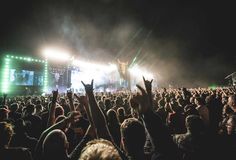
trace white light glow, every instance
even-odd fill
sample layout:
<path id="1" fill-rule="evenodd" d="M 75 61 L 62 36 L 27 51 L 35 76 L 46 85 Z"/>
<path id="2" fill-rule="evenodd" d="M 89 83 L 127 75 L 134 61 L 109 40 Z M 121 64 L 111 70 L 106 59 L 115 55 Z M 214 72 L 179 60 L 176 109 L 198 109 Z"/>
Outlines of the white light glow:
<path id="1" fill-rule="evenodd" d="M 114 71 L 118 70 L 117 69 L 117 66 L 115 64 L 111 64 L 111 63 L 107 65 L 105 65 L 93 63 L 82 61 L 77 60 L 73 60 L 72 63 L 73 66 L 76 66 L 81 68 L 81 70 L 87 70 L 91 72 L 92 71 L 101 71 L 107 73 Z"/>
<path id="2" fill-rule="evenodd" d="M 147 71 L 143 69 L 142 69 L 137 65 L 133 66 L 133 67 L 128 69 L 128 70 L 132 76 L 133 75 L 135 77 L 142 79 L 142 75 L 143 76 L 148 79 L 153 79 L 154 77 L 152 73 L 150 73 Z"/>
<path id="3" fill-rule="evenodd" d="M 43 54 L 45 57 L 46 58 L 49 60 L 55 60 L 66 61 L 70 59 L 70 54 L 63 50 L 58 49 L 54 48 L 47 48 L 43 50 Z"/>
<path id="4" fill-rule="evenodd" d="M 106 84 L 114 83 L 116 78 L 115 78 L 118 73 L 117 65 L 110 63 L 106 65 L 104 64 L 93 63 L 79 60 L 73 60 L 72 63 L 72 65 L 78 67 L 79 70 L 72 70 L 71 77 L 71 81 L 72 85 L 71 88 L 72 88 L 76 91 L 74 92 L 79 92 L 83 90 L 83 88 L 84 88 L 82 84 L 77 82 L 79 82 L 82 81 L 86 83 L 90 83 L 93 78 L 94 80 L 94 87 L 95 87 L 97 92 L 104 91 L 103 85 Z"/>

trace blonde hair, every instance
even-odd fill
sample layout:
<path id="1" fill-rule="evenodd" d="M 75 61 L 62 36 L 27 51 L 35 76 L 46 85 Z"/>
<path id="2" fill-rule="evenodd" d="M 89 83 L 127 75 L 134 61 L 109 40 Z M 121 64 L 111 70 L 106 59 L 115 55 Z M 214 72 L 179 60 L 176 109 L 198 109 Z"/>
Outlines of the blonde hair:
<path id="1" fill-rule="evenodd" d="M 0 147 L 7 146 L 8 146 L 9 143 L 14 133 L 13 128 L 13 127 L 10 123 L 4 122 L 0 122 Z"/>
<path id="2" fill-rule="evenodd" d="M 107 140 L 101 139 L 97 139 L 89 142 L 87 144 L 82 151 L 81 155 L 79 159 L 80 160 L 115 160 L 121 160 L 121 158 L 117 150 L 111 142 Z"/>

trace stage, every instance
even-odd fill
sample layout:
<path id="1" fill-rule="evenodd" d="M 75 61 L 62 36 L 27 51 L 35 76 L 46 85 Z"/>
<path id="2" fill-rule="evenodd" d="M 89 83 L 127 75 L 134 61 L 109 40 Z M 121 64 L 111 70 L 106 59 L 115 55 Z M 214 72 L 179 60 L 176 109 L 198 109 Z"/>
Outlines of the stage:
<path id="1" fill-rule="evenodd" d="M 105 63 L 101 64 L 99 63 L 88 61 L 83 61 L 72 59 L 62 62 L 53 61 L 49 59 L 38 59 L 29 57 L 17 56 L 7 54 L 1 59 L 3 60 L 2 64 L 3 64 L 1 72 L 1 89 L 2 93 L 6 93 L 10 95 L 38 95 L 50 93 L 54 90 L 58 89 L 60 93 L 64 93 L 68 90 L 78 93 L 84 93 L 84 88 L 81 82 L 82 81 L 85 83 L 90 83 L 93 78 L 94 80 L 94 92 L 115 92 L 121 90 L 136 90 L 135 84 L 142 82 L 142 75 L 150 79 L 155 78 L 152 74 L 145 71 L 136 65 L 131 68 L 128 67 L 128 64 L 124 66 L 124 63 Z"/>

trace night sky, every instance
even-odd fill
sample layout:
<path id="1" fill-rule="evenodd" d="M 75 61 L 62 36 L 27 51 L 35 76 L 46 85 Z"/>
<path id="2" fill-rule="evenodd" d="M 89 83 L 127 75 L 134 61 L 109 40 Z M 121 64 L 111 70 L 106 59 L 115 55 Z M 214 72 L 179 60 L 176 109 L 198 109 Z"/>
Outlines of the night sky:
<path id="1" fill-rule="evenodd" d="M 232 2 L 223 1 L 219 2 L 215 1 L 202 1 L 192 2 L 188 1 L 130 0 L 56 0 L 52 1 L 48 0 L 29 1 L 19 0 L 2 0 L 0 6 L 0 17 L 1 21 L 0 34 L 0 50 L 2 55 L 5 52 L 10 52 L 21 55 L 29 55 L 32 57 L 41 57 L 41 49 L 48 46 L 58 46 L 67 50 L 79 59 L 88 59 L 92 61 L 107 62 L 113 62 L 117 59 L 131 63 L 136 56 L 136 63 L 159 75 L 159 80 L 163 82 L 188 86 L 207 86 L 213 84 L 220 84 L 225 83 L 224 77 L 236 70 L 235 37 L 235 15 L 236 10 Z"/>

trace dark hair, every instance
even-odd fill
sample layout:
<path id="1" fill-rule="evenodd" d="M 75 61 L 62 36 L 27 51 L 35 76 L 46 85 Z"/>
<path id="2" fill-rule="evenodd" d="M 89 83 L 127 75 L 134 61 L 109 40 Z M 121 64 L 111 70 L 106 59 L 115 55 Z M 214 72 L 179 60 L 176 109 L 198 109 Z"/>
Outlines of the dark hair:
<path id="1" fill-rule="evenodd" d="M 123 107 L 119 107 L 117 111 L 118 117 L 119 122 L 122 123 L 125 119 L 125 111 Z"/>
<path id="2" fill-rule="evenodd" d="M 62 106 L 58 105 L 55 110 L 55 117 L 57 117 L 61 115 L 64 115 L 64 110 Z"/>
<path id="3" fill-rule="evenodd" d="M 43 155 L 45 159 L 53 158 L 58 159 L 62 159 L 66 158 L 66 150 L 65 146 L 66 140 L 67 142 L 66 135 L 61 130 L 57 129 L 52 131 L 51 131 L 46 137 L 43 142 Z"/>
<path id="4" fill-rule="evenodd" d="M 25 109 L 27 110 L 24 110 L 28 113 L 32 114 L 35 110 L 35 105 L 33 104 L 28 104 Z"/>
<path id="5" fill-rule="evenodd" d="M 200 97 L 196 97 L 195 99 L 198 103 L 200 105 L 204 105 L 204 99 Z"/>
<path id="6" fill-rule="evenodd" d="M 108 123 L 112 125 L 116 125 L 119 124 L 119 123 L 116 111 L 113 109 L 109 109 L 107 112 Z"/>
<path id="7" fill-rule="evenodd" d="M 187 105 L 184 107 L 184 111 L 186 116 L 191 115 L 199 115 L 198 111 L 197 110 L 194 105 Z"/>
<path id="8" fill-rule="evenodd" d="M 194 115 L 190 115 L 186 117 L 186 122 L 185 120 L 186 127 L 189 132 L 193 134 L 199 134 L 203 132 L 204 130 L 204 124 L 201 118 L 199 117 L 201 116 Z"/>
<path id="9" fill-rule="evenodd" d="M 13 112 L 17 111 L 17 110 L 19 107 L 17 103 L 13 103 L 12 105 L 11 103 L 10 110 Z"/>
<path id="10" fill-rule="evenodd" d="M 135 118 L 129 118 L 125 120 L 124 121 L 121 125 L 121 134 L 124 141 L 124 146 L 127 151 L 129 155 L 135 154 L 138 152 L 142 151 L 146 140 L 146 136 L 144 127 L 142 123 Z"/>
<path id="11" fill-rule="evenodd" d="M 106 109 L 110 109 L 112 106 L 111 100 L 107 98 L 106 98 L 104 102 Z"/>

